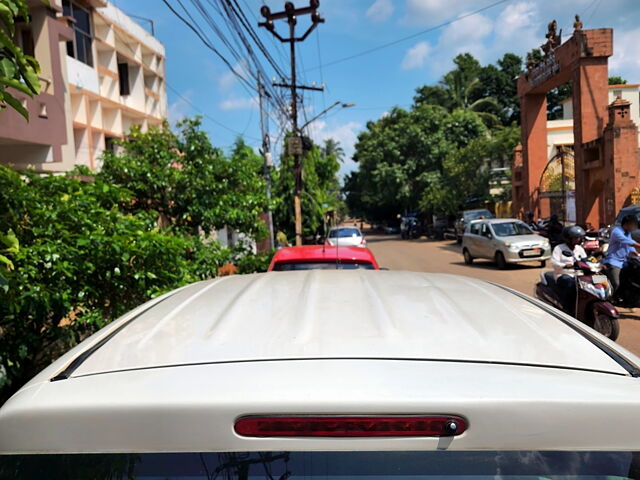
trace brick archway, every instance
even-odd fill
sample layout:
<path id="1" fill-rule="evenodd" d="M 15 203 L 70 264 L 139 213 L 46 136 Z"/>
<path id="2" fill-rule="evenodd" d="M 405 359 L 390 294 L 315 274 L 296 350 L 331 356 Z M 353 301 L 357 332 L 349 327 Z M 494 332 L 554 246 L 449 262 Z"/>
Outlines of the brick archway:
<path id="1" fill-rule="evenodd" d="M 547 54 L 543 60 L 530 68 L 516 80 L 521 106 L 521 152 L 516 150 L 513 174 L 513 192 L 514 212 L 532 211 L 541 216 L 539 184 L 542 173 L 547 164 L 547 92 L 568 81 L 573 85 L 573 119 L 576 195 L 576 223 L 590 223 L 595 226 L 610 223 L 632 189 L 637 186 L 638 156 L 638 130 L 628 117 L 628 102 L 624 113 L 622 105 L 608 105 L 608 58 L 613 54 L 613 29 L 582 30 L 579 26 L 566 42 L 558 46 L 547 43 Z M 559 44 L 559 36 L 552 36 L 551 27 L 548 37 Z M 627 128 L 622 133 L 617 125 L 621 120 Z"/>

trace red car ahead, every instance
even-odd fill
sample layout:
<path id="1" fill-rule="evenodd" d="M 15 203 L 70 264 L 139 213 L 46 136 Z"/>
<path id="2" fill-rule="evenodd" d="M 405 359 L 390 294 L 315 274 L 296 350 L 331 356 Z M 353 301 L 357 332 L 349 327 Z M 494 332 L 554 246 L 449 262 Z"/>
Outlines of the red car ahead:
<path id="1" fill-rule="evenodd" d="M 309 245 L 311 246 L 287 247 L 277 250 L 267 271 L 283 271 L 325 269 L 371 269 L 380 270 L 373 253 L 367 248 L 357 247 L 335 247 L 319 245 Z"/>

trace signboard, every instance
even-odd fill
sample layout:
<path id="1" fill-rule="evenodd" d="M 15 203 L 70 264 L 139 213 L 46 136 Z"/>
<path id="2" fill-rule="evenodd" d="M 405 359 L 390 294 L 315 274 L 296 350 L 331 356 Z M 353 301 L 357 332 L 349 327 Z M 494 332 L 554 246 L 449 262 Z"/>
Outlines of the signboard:
<path id="1" fill-rule="evenodd" d="M 302 138 L 297 136 L 290 136 L 287 141 L 287 151 L 288 155 L 303 155 L 303 145 Z"/>
<path id="2" fill-rule="evenodd" d="M 558 72 L 560 68 L 559 62 L 557 60 L 554 52 L 550 52 L 547 57 L 546 57 L 531 70 L 528 76 L 529 82 L 533 87 L 537 86 L 550 78 Z"/>

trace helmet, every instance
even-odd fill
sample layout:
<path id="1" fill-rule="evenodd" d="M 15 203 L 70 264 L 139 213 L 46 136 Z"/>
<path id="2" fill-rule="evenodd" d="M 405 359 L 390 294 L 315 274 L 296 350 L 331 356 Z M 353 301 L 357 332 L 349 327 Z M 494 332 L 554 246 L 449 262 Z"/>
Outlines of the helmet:
<path id="1" fill-rule="evenodd" d="M 585 230 L 581 227 L 577 225 L 568 226 L 563 229 L 562 234 L 563 238 L 568 241 L 569 239 L 582 238 L 585 236 Z"/>

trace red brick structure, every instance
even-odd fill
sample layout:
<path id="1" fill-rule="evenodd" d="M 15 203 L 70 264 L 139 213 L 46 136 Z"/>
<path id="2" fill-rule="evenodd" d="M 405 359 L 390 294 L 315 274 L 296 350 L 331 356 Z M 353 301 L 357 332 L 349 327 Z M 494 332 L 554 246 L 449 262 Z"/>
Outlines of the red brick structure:
<path id="1" fill-rule="evenodd" d="M 525 211 L 532 211 L 539 216 L 546 216 L 553 212 L 542 211 L 539 188 L 541 176 L 548 162 L 547 141 L 546 93 L 568 80 L 573 84 L 573 119 L 576 191 L 576 215 L 578 223 L 590 223 L 595 226 L 612 223 L 616 213 L 627 202 L 633 188 L 638 186 L 638 131 L 629 116 L 629 108 L 626 102 L 615 102 L 608 107 L 608 58 L 613 52 L 613 29 L 582 30 L 578 28 L 564 44 L 555 47 L 559 42 L 559 37 L 554 37 L 558 43 L 547 47 L 547 54 L 543 60 L 535 65 L 529 65 L 528 71 L 518 78 L 517 83 L 521 106 L 521 124 L 522 146 L 515 153 L 512 188 L 514 213 L 519 214 Z"/>

